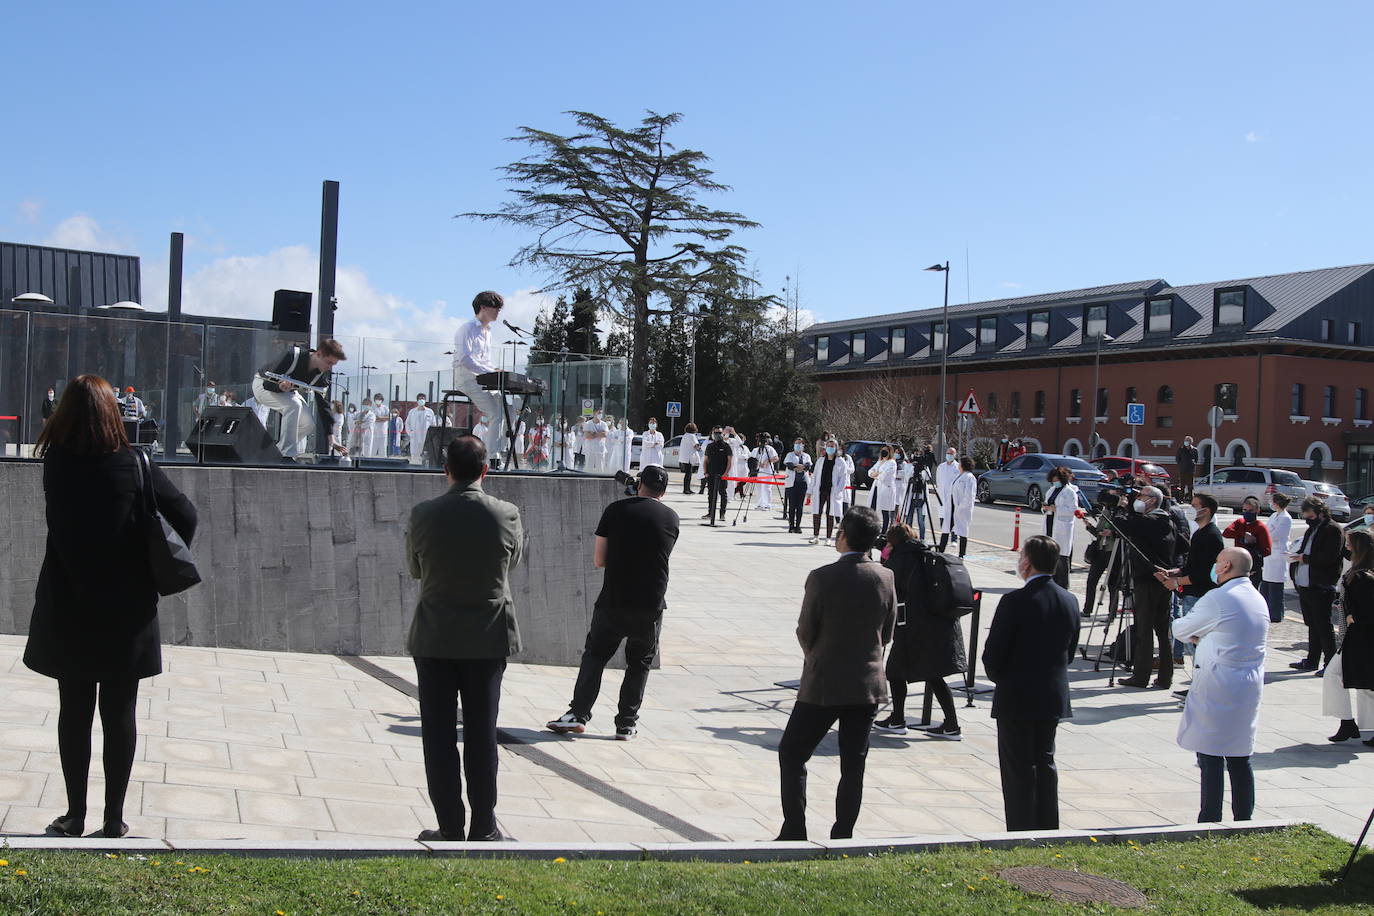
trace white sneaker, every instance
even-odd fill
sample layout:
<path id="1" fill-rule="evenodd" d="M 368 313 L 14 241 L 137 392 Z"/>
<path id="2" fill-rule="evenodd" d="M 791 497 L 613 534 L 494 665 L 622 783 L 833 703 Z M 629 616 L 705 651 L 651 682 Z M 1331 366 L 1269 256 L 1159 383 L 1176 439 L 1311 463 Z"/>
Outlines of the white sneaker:
<path id="1" fill-rule="evenodd" d="M 832 539 L 828 537 L 822 540 L 822 546 L 828 546 L 826 547 L 832 546 Z"/>
<path id="2" fill-rule="evenodd" d="M 814 536 L 808 539 L 808 543 L 811 545 L 815 545 L 819 544 L 819 538 Z"/>
<path id="3" fill-rule="evenodd" d="M 569 711 L 557 719 L 547 723 L 546 727 L 558 734 L 581 734 L 585 732 L 586 720 Z"/>

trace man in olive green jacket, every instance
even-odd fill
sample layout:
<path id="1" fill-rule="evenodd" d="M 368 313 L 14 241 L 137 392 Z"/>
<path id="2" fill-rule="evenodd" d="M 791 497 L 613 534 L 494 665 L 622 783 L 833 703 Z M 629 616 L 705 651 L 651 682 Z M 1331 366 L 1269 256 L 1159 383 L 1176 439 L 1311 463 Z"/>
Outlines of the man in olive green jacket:
<path id="1" fill-rule="evenodd" d="M 465 814 L 462 796 L 461 762 L 456 741 L 458 700 L 462 702 L 464 747 L 471 817 L 467 840 L 497 841 L 503 839 L 495 820 L 498 763 L 496 729 L 502 679 L 508 657 L 521 649 L 508 577 L 522 555 L 523 534 L 518 507 L 483 493 L 481 484 L 488 466 L 485 445 L 474 436 L 455 438 L 447 450 L 445 472 L 452 486 L 444 495 L 414 506 L 407 534 L 407 554 L 411 575 L 421 580 L 420 598 L 406 644 L 417 670 L 423 748 L 429 794 L 436 811 L 439 829 L 421 831 L 420 840 L 463 840 Z"/>

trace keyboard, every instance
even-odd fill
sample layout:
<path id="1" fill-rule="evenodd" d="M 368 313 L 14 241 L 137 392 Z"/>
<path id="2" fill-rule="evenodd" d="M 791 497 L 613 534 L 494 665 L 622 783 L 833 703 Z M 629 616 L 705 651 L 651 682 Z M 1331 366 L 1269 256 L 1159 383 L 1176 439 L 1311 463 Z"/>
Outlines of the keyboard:
<path id="1" fill-rule="evenodd" d="M 512 372 L 499 372 L 482 373 L 474 377 L 484 390 L 493 391 L 501 390 L 508 394 L 523 395 L 543 395 L 546 391 L 546 384 L 543 380 Z"/>

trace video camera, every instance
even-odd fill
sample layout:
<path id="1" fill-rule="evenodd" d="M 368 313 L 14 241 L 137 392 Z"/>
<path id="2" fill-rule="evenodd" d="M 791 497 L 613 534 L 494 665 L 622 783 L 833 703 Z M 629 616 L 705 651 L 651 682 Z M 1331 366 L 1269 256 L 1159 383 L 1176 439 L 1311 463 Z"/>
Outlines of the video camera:
<path id="1" fill-rule="evenodd" d="M 1124 510 L 1129 508 L 1134 500 L 1140 495 L 1141 488 L 1126 480 L 1117 479 L 1103 484 L 1097 493 L 1097 507 L 1100 512 L 1120 509 Z"/>
<path id="2" fill-rule="evenodd" d="M 640 478 L 621 470 L 617 470 L 614 474 L 614 478 L 616 482 L 622 484 L 625 488 L 625 496 L 637 496 L 640 485 Z"/>

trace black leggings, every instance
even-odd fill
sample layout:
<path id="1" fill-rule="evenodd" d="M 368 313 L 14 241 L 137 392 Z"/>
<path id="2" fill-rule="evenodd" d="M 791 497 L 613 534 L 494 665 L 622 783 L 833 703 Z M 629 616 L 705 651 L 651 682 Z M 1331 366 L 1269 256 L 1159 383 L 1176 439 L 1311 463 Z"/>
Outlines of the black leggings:
<path id="1" fill-rule="evenodd" d="M 830 539 L 833 535 L 834 521 L 834 517 L 825 513 L 826 525 L 826 537 Z M 813 537 L 819 537 L 820 525 L 822 515 L 818 513 L 813 515 Z"/>
<path id="2" fill-rule="evenodd" d="M 958 556 L 962 558 L 966 555 L 968 537 L 955 535 L 959 545 L 959 549 Z M 948 545 L 950 537 L 950 533 L 946 532 L 941 535 L 938 547 L 939 552 L 943 553 Z"/>
<path id="3" fill-rule="evenodd" d="M 926 681 L 927 687 L 936 701 L 938 702 L 944 716 L 944 724 L 951 728 L 958 728 L 958 717 L 951 689 L 943 678 Z M 891 720 L 905 720 L 905 703 L 907 696 L 907 685 L 905 681 L 890 681 L 891 707 Z"/>
<path id="4" fill-rule="evenodd" d="M 58 739 L 60 759 L 68 798 L 68 816 L 84 820 L 87 807 L 87 786 L 92 748 L 91 732 L 95 711 L 98 704 L 103 732 L 103 766 L 106 780 L 104 822 L 123 821 L 123 808 L 135 753 L 137 735 L 135 718 L 138 680 L 96 682 L 58 679 L 60 708 L 58 720 Z"/>

